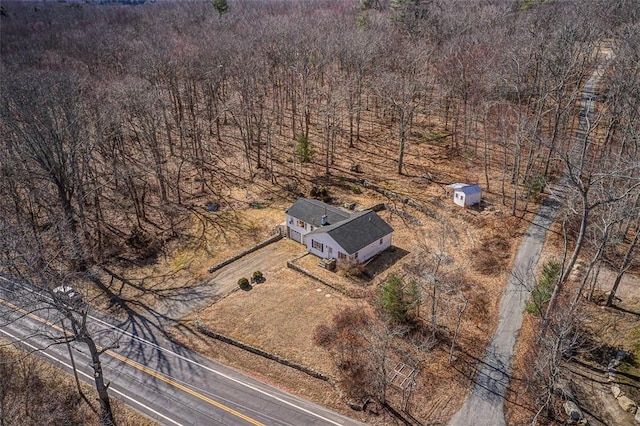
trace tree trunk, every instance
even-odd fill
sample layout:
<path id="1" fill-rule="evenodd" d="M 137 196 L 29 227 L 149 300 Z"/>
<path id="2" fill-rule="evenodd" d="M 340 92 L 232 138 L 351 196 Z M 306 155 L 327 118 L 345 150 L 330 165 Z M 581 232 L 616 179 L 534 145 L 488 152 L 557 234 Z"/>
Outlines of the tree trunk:
<path id="1" fill-rule="evenodd" d="M 400 143 L 398 157 L 398 164 L 397 173 L 402 176 L 403 173 L 403 167 L 405 152 L 406 134 L 406 130 L 405 111 L 400 111 L 400 122 L 399 135 Z"/>
<path id="2" fill-rule="evenodd" d="M 561 277 L 556 284 L 546 309 L 544 317 L 545 324 L 553 311 L 558 298 L 564 284 L 568 279 L 571 272 L 578 258 L 581 251 L 586 233 L 588 218 L 590 211 L 586 206 L 587 201 L 586 197 L 586 193 L 582 192 L 584 207 L 581 222 L 579 234 L 574 250 L 569 261 L 566 265 Z M 543 327 L 543 336 L 547 327 Z"/>
<path id="3" fill-rule="evenodd" d="M 109 396 L 107 391 L 108 386 L 104 381 L 100 358 L 100 353 L 95 343 L 91 337 L 85 334 L 80 341 L 82 341 L 87 344 L 91 355 L 96 389 L 98 393 L 98 398 L 100 403 L 101 411 L 100 421 L 103 426 L 111 426 L 115 425 L 111 408 Z"/>
<path id="4" fill-rule="evenodd" d="M 632 258 L 632 254 L 637 245 L 638 241 L 640 237 L 640 220 L 637 225 L 636 232 L 634 238 L 629 247 L 626 253 L 613 285 L 606 303 L 606 306 L 612 306 L 615 296 L 622 279 L 624 275 L 628 269 L 631 263 Z"/>

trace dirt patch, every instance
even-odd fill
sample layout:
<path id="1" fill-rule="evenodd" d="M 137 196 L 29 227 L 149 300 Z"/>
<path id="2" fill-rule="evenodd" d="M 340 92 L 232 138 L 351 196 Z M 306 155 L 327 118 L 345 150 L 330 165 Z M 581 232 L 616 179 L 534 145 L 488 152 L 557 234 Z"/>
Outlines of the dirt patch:
<path id="1" fill-rule="evenodd" d="M 510 253 L 510 241 L 506 239 L 494 236 L 489 239 L 482 242 L 479 249 L 472 252 L 470 257 L 472 258 L 474 267 L 481 273 L 485 275 L 491 275 L 498 274 L 503 271 L 508 264 Z"/>

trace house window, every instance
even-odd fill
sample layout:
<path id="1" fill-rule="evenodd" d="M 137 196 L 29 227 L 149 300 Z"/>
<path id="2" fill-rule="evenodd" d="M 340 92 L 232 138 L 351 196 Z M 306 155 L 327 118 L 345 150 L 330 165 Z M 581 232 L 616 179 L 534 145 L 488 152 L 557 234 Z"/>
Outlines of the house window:
<path id="1" fill-rule="evenodd" d="M 379 241 L 379 244 L 382 245 L 383 243 L 383 239 L 382 237 Z"/>
<path id="2" fill-rule="evenodd" d="M 338 257 L 339 259 L 343 259 L 343 260 L 347 258 L 346 254 L 339 251 L 338 253 Z"/>
<path id="3" fill-rule="evenodd" d="M 297 220 L 297 226 L 300 227 L 304 228 L 305 227 L 305 223 L 303 221 L 299 220 Z"/>
<path id="4" fill-rule="evenodd" d="M 354 255 L 354 259 L 358 259 L 358 253 L 357 251 Z"/>
<path id="5" fill-rule="evenodd" d="M 323 252 L 323 244 L 314 240 L 312 240 L 312 247 L 317 250 L 321 252 Z"/>

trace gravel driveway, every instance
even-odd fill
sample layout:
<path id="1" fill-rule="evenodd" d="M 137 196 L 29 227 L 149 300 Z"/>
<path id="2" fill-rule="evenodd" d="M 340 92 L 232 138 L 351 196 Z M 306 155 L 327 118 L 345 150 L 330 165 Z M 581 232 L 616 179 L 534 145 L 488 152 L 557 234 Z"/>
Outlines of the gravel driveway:
<path id="1" fill-rule="evenodd" d="M 262 248 L 239 259 L 213 273 L 211 279 L 207 280 L 208 285 L 212 287 L 216 295 L 224 295 L 235 289 L 240 278 L 244 277 L 250 280 L 253 272 L 258 270 L 262 272 L 266 279 L 270 278 L 268 274 L 286 267 L 286 262 L 307 252 L 305 246 L 294 242 L 284 237 L 283 239 Z"/>

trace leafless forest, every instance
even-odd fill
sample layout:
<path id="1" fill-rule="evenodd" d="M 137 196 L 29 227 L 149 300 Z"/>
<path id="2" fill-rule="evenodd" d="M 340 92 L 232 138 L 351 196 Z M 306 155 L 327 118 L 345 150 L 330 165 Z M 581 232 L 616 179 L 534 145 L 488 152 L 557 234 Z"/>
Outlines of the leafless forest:
<path id="1" fill-rule="evenodd" d="M 134 6 L 1 1 L 0 210 L 0 273 L 26 277 L 48 270 L 53 275 L 79 274 L 124 258 L 139 262 L 154 258 L 168 246 L 192 240 L 188 218 L 195 216 L 207 223 L 204 206 L 209 199 L 225 205 L 229 188 L 251 183 L 297 194 L 297 183 L 337 171 L 346 163 L 336 155 L 350 148 L 352 153 L 376 151 L 392 160 L 396 174 L 429 177 L 429 159 L 407 159 L 416 144 L 435 141 L 447 146 L 455 155 L 479 157 L 485 169 L 476 171 L 485 190 L 500 194 L 505 210 L 515 217 L 527 209 L 530 197 L 555 182 L 566 200 L 561 215 L 566 255 L 548 302 L 539 310 L 557 353 L 564 337 L 559 327 L 578 307 L 576 293 L 566 294 L 564 285 L 578 259 L 586 259 L 585 275 L 577 294 L 589 295 L 602 265 L 612 269 L 618 276 L 607 303 L 614 303 L 616 289 L 626 272 L 637 269 L 640 221 L 640 7 L 635 0 L 563 1 L 374 0 L 348 1 L 247 1 L 229 1 L 227 10 L 220 14 L 209 1 L 170 1 Z M 601 76 L 590 97 L 583 91 L 597 70 Z M 554 372 L 547 369 L 541 372 L 546 389 L 553 389 Z M 381 141 L 363 136 L 380 128 Z M 501 178 L 490 182 L 489 171 L 498 171 Z M 307 161 L 317 164 L 311 171 L 300 163 Z M 584 103 L 593 106 L 585 121 Z M 542 400 L 539 405 L 551 411 L 551 402 Z"/>

